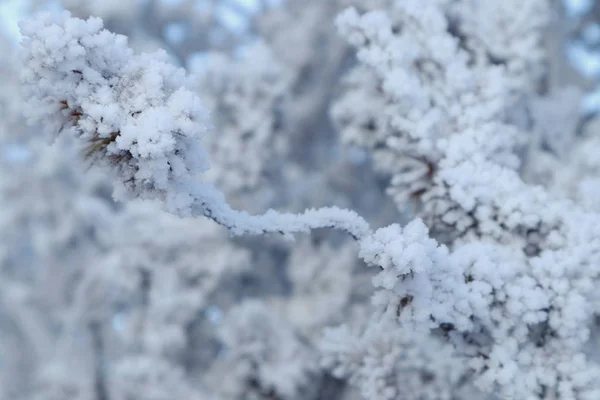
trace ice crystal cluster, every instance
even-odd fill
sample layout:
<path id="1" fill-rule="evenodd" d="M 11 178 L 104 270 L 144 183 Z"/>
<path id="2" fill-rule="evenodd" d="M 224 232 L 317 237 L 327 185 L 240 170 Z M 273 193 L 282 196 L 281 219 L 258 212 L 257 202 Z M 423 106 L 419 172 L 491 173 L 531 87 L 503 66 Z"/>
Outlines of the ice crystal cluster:
<path id="1" fill-rule="evenodd" d="M 147 198 L 161 198 L 171 210 L 178 212 L 190 207 L 192 199 L 180 189 L 207 167 L 207 158 L 199 141 L 207 128 L 207 112 L 197 95 L 187 88 L 185 71 L 169 64 L 165 52 L 135 56 L 127 45 L 127 38 L 104 30 L 101 19 L 79 20 L 65 13 L 57 17 L 46 14 L 22 25 L 22 33 L 28 37 L 27 50 L 23 55 L 24 68 L 22 78 L 25 83 L 27 116 L 34 122 L 41 122 L 46 132 L 68 131 L 86 143 L 84 150 L 86 156 L 115 164 L 122 187 L 118 195 L 124 197 L 131 193 Z"/>

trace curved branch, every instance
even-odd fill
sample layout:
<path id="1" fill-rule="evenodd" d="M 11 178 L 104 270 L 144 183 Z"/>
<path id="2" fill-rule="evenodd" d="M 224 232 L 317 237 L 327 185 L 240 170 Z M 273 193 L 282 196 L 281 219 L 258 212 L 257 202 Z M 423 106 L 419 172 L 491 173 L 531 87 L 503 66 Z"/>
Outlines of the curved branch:
<path id="1" fill-rule="evenodd" d="M 235 210 L 226 202 L 222 193 L 212 186 L 203 185 L 193 192 L 196 201 L 192 208 L 192 215 L 202 215 L 229 229 L 235 235 L 249 234 L 256 235 L 270 233 L 279 233 L 285 235 L 302 232 L 307 233 L 314 229 L 325 228 L 331 228 L 338 229 L 347 233 L 355 240 L 361 240 L 372 233 L 368 223 L 363 218 L 353 211 L 336 207 L 327 207 L 316 209 L 307 209 L 302 214 L 288 213 L 280 213 L 274 210 L 269 210 L 263 215 L 252 215 L 244 211 Z"/>

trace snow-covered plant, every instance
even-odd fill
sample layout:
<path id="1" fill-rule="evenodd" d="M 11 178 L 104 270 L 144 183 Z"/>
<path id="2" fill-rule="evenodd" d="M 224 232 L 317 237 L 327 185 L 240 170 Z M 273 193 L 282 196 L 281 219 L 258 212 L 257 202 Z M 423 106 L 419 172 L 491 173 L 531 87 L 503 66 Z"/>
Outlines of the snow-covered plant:
<path id="1" fill-rule="evenodd" d="M 23 34 L 28 37 L 23 58 L 25 65 L 22 77 L 28 100 L 27 105 L 29 119 L 34 122 L 43 121 L 46 133 L 76 136 L 85 145 L 84 154 L 98 164 L 112 165 L 117 173 L 115 196 L 120 199 L 130 198 L 157 199 L 164 203 L 167 210 L 180 215 L 203 214 L 230 228 L 235 233 L 297 232 L 320 227 L 338 226 L 356 238 L 366 234 L 368 227 L 355 213 L 335 208 L 308 211 L 302 215 L 270 213 L 257 217 L 233 210 L 224 201 L 221 194 L 210 185 L 197 182 L 198 176 L 208 168 L 206 153 L 201 140 L 207 129 L 207 112 L 200 100 L 187 86 L 192 86 L 183 70 L 168 64 L 164 52 L 134 56 L 127 46 L 126 38 L 103 30 L 101 20 L 92 18 L 84 21 L 64 13 L 56 19 L 47 13 L 23 24 Z"/>
<path id="2" fill-rule="evenodd" d="M 210 55 L 199 83 L 206 106 L 213 111 L 215 129 L 218 129 L 219 135 L 208 135 L 207 142 L 212 162 L 218 166 L 207 171 L 207 178 L 232 195 L 244 191 L 261 189 L 268 190 L 268 186 L 264 183 L 265 175 L 271 171 L 288 149 L 281 131 L 280 122 L 274 110 L 279 107 L 285 92 L 289 89 L 289 72 L 275 57 L 266 45 L 258 43 L 246 49 L 243 60 L 238 61 L 219 54 Z M 239 157 L 245 153 L 246 158 Z"/>
<path id="3" fill-rule="evenodd" d="M 396 325 L 380 321 L 354 330 L 345 325 L 326 331 L 323 339 L 320 344 L 320 349 L 323 353 L 323 364 L 332 370 L 336 376 L 349 378 L 350 383 L 359 388 L 364 399 L 386 399 L 409 398 L 418 400 L 433 399 L 451 399 L 459 393 L 459 381 L 467 371 L 455 355 L 451 346 L 441 340 L 430 337 L 429 332 L 400 328 Z"/>
<path id="4" fill-rule="evenodd" d="M 469 52 L 468 37 L 454 36 L 451 21 L 460 32 L 462 20 L 452 20 L 454 10 L 442 1 L 421 2 L 396 2 L 384 12 L 374 11 L 361 16 L 350 8 L 337 20 L 343 35 L 359 48 L 358 57 L 371 71 L 377 90 L 359 89 L 363 94 L 378 96 L 383 100 L 383 144 L 396 152 L 389 159 L 401 166 L 392 181 L 394 190 L 406 193 L 395 199 L 399 205 L 417 195 L 422 204 L 421 214 L 434 235 L 448 244 L 448 249 L 429 237 L 428 228 L 416 220 L 404 228 L 391 226 L 376 231 L 372 242 L 362 245 L 362 259 L 383 269 L 373 281 L 378 289 L 373 300 L 383 315 L 397 309 L 394 319 L 404 327 L 413 325 L 442 330 L 475 374 L 473 382 L 483 390 L 499 394 L 503 398 L 594 398 L 599 394 L 595 379 L 599 366 L 586 354 L 596 301 L 592 288 L 598 278 L 597 215 L 565 199 L 555 198 L 542 188 L 523 183 L 517 168 L 518 138 L 525 133 L 511 114 L 516 89 L 528 94 L 529 86 L 514 85 L 516 70 L 521 78 L 533 68 L 509 68 L 491 57 L 481 59 Z M 524 10 L 535 10 L 541 3 L 532 1 Z M 414 160 L 423 163 L 423 172 L 411 166 Z M 351 104 L 358 104 L 359 93 L 355 93 Z M 540 28 L 535 18 L 530 29 Z M 535 76 L 525 76 L 530 83 Z"/>
<path id="5" fill-rule="evenodd" d="M 502 122 L 509 88 L 501 67 L 479 63 L 471 65 L 469 53 L 461 48 L 458 39 L 447 33 L 449 24 L 440 5 L 430 1 L 423 6 L 412 2 L 392 7 L 390 16 L 380 11 L 373 11 L 361 18 L 351 8 L 339 17 L 338 24 L 351 43 L 359 47 L 358 57 L 372 69 L 359 74 L 375 73 L 376 77 L 369 80 L 376 88 L 358 89 L 362 94 L 348 94 L 356 97 L 347 99 L 333 111 L 342 125 L 360 126 L 362 134 L 350 129 L 352 137 L 366 137 L 361 142 L 376 149 L 383 147 L 382 161 L 393 174 L 391 191 L 396 201 L 401 204 L 412 198 L 423 198 L 423 205 L 444 209 L 435 199 L 442 197 L 445 190 L 434 183 L 441 159 L 446 153 L 457 159 L 447 162 L 454 163 L 472 156 L 476 148 L 467 146 L 457 148 L 455 154 L 436 144 L 438 139 L 444 139 L 454 133 L 465 136 L 465 140 L 473 141 L 475 136 L 485 135 L 492 139 L 481 142 L 486 154 L 493 155 L 499 162 L 516 167 L 516 160 L 508 153 L 514 145 L 515 130 Z M 377 107 L 369 108 L 376 116 L 364 116 L 365 109 L 355 115 L 352 111 L 357 100 L 371 94 L 377 98 L 373 103 Z M 467 219 L 456 223 L 459 232 L 469 225 Z"/>
<path id="6" fill-rule="evenodd" d="M 322 328 L 337 322 L 341 322 L 348 318 L 352 311 L 352 306 L 361 305 L 371 292 L 360 290 L 362 285 L 368 282 L 371 275 L 366 273 L 362 268 L 357 270 L 357 257 L 355 247 L 350 242 L 336 248 L 325 242 L 315 243 L 311 240 L 305 240 L 294 244 L 288 263 L 288 276 L 293 286 L 293 290 L 290 297 L 283 302 L 282 311 L 293 325 L 306 336 L 316 339 L 320 337 Z M 321 306 L 327 303 L 327 307 Z"/>
<path id="7" fill-rule="evenodd" d="M 55 24 L 51 15 L 45 14 L 23 25 L 23 34 L 30 37 L 24 56 L 25 67 L 22 77 L 26 91 L 28 116 L 34 122 L 43 121 L 47 134 L 67 133 L 82 139 L 85 155 L 96 162 L 111 163 L 117 167 L 121 189 L 117 192 L 123 197 L 130 193 L 146 198 L 161 198 L 172 211 L 184 212 L 192 203 L 191 195 L 181 192 L 172 186 L 188 186 L 195 176 L 207 168 L 207 161 L 199 140 L 206 130 L 207 112 L 196 95 L 187 88 L 185 72 L 169 64 L 164 52 L 147 55 L 134 56 L 128 47 L 126 38 L 103 30 L 100 19 L 78 20 L 64 13 Z"/>
<path id="8" fill-rule="evenodd" d="M 163 213 L 157 205 L 133 203 L 122 207 L 110 198 L 111 185 L 106 175 L 84 165 L 80 150 L 68 136 L 59 137 L 50 148 L 35 138 L 24 141 L 24 132 L 1 131 L 2 161 L 0 165 L 0 297 L 1 331 L 0 397 L 20 399 L 93 399 L 110 392 L 110 397 L 127 399 L 133 392 L 142 399 L 168 399 L 174 393 L 181 393 L 182 398 L 197 398 L 202 389 L 187 376 L 186 368 L 203 369 L 215 355 L 196 344 L 200 337 L 195 325 L 208 325 L 202 316 L 225 277 L 240 272 L 249 265 L 249 253 L 233 245 L 224 231 L 208 220 L 202 224 Z M 208 252 L 197 243 L 223 250 Z M 208 331 L 203 335 L 209 339 L 216 333 Z M 196 351 L 200 356 L 189 357 Z"/>
<path id="9" fill-rule="evenodd" d="M 62 209 L 83 198 L 64 234 L 38 258 L 53 261 L 61 250 L 74 251 L 85 260 L 63 285 L 70 294 L 51 310 L 41 338 L 13 333 L 16 341 L 58 342 L 57 351 L 30 356 L 40 364 L 31 374 L 38 398 L 117 399 L 217 398 L 232 399 L 506 399 L 597 399 L 600 395 L 597 330 L 600 241 L 597 138 L 593 123 L 583 129 L 578 107 L 580 91 L 553 86 L 547 31 L 555 22 L 548 0 L 510 1 L 498 4 L 465 0 L 337 0 L 332 2 L 289 0 L 247 18 L 250 33 L 228 54 L 196 58 L 198 77 L 172 65 L 166 52 L 135 55 L 125 37 L 104 30 L 100 19 L 43 14 L 22 24 L 24 112 L 61 146 L 75 141 L 77 148 L 65 157 L 70 173 L 86 166 L 110 181 L 117 204 L 77 183 L 78 194 L 56 207 Z M 2 301 L 17 310 L 6 314 L 22 323 L 38 322 L 39 307 L 31 303 L 32 283 L 18 274 L 25 253 L 4 246 L 0 271 L 11 279 Z M 222 192 L 227 193 L 240 209 L 256 211 L 272 206 L 297 210 L 327 203 L 356 207 L 387 225 L 375 230 L 356 212 L 333 207 L 286 214 L 270 210 L 256 216 L 231 208 Z M 283 245 L 276 238 L 225 238 L 219 226 L 207 227 L 203 215 L 237 235 L 312 232 L 313 238 Z M 385 188 L 408 223 L 385 210 L 381 188 Z M 319 232 L 318 228 L 336 228 L 349 235 L 355 242 Z M 1 194 L 25 192 L 10 179 Z M 77 365 L 82 371 L 80 380 L 67 375 L 68 365 Z M 177 2 L 165 8 L 186 9 L 191 2 Z M 167 46 L 182 66 L 189 60 Z M 32 361 L 13 355 L 23 369 Z M 371 160 L 382 179 L 368 173 Z M 343 149 L 339 140 L 365 151 Z M 47 271 L 65 270 L 54 264 Z"/>
<path id="10" fill-rule="evenodd" d="M 89 171 L 78 161 L 79 151 L 68 141 L 58 140 L 49 151 L 44 144 L 29 143 L 30 160 L 26 163 L 2 165 L 0 204 L 5 211 L 0 219 L 2 238 L 0 265 L 1 287 L 0 308 L 11 329 L 3 330 L 3 344 L 18 343 L 21 352 L 3 352 L 3 367 L 11 365 L 15 373 L 0 375 L 9 381 L 0 386 L 2 397 L 21 398 L 22 393 L 39 399 L 64 398 L 93 399 L 101 392 L 111 392 L 111 397 L 126 399 L 134 392 L 142 399 L 168 399 L 176 388 L 193 399 L 203 389 L 188 378 L 186 368 L 203 369 L 213 356 L 197 342 L 200 336 L 193 326 L 205 324 L 203 313 L 210 305 L 223 280 L 244 270 L 249 265 L 249 253 L 233 245 L 221 228 L 207 220 L 202 224 L 163 213 L 156 205 L 136 203 L 121 207 L 112 202 L 105 176 Z M 210 253 L 197 243 L 220 250 Z M 216 332 L 206 331 L 204 335 L 208 341 Z M 70 370 L 77 365 L 80 374 L 73 375 Z M 189 357 L 196 351 L 202 356 Z"/>
<path id="11" fill-rule="evenodd" d="M 470 0 L 465 1 L 447 2 L 449 9 L 448 17 L 451 28 L 457 30 L 458 38 L 462 41 L 461 45 L 471 53 L 476 60 L 504 66 L 510 83 L 510 88 L 518 93 L 525 93 L 538 90 L 545 73 L 545 64 L 546 54 L 545 49 L 541 45 L 544 39 L 545 30 L 551 18 L 552 11 L 546 0 L 526 1 L 482 2 Z"/>
<path id="12" fill-rule="evenodd" d="M 310 394 L 314 389 L 314 380 L 319 368 L 317 356 L 303 339 L 294 331 L 293 327 L 265 303 L 254 300 L 248 300 L 229 312 L 221 328 L 220 336 L 224 345 L 222 361 L 215 363 L 213 374 L 209 379 L 220 379 L 224 380 L 219 389 L 223 398 L 237 399 L 244 398 L 254 399 L 267 398 L 296 399 L 313 398 Z"/>

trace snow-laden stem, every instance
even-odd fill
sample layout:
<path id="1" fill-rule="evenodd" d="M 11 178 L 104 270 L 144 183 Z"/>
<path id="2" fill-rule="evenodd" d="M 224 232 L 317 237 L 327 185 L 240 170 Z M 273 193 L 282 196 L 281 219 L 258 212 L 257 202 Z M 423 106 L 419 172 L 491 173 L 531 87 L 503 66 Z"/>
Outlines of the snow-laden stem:
<path id="1" fill-rule="evenodd" d="M 314 229 L 323 228 L 329 228 L 338 229 L 347 233 L 356 240 L 361 240 L 371 234 L 370 226 L 363 218 L 353 211 L 336 207 L 325 207 L 317 209 L 308 209 L 299 214 L 291 213 L 281 213 L 270 209 L 262 215 L 252 215 L 247 212 L 233 209 L 225 200 L 223 194 L 213 187 L 208 185 L 196 185 L 197 189 L 193 194 L 196 200 L 192 206 L 192 215 L 202 215 L 229 229 L 235 235 L 249 234 L 254 235 L 270 233 L 279 233 L 285 235 L 303 232 L 309 232 Z"/>

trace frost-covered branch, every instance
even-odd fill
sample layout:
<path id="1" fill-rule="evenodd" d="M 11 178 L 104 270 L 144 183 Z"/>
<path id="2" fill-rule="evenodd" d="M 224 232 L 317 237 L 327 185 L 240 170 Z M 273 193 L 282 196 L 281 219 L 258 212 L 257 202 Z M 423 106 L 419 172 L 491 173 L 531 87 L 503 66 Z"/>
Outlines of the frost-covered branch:
<path id="1" fill-rule="evenodd" d="M 55 19 L 46 13 L 21 25 L 25 36 L 24 69 L 22 76 L 27 96 L 27 114 L 31 121 L 43 123 L 47 133 L 76 136 L 83 145 L 85 154 L 93 162 L 111 166 L 116 173 L 115 196 L 119 199 L 133 198 L 160 199 L 168 210 L 179 215 L 204 215 L 227 227 L 235 234 L 257 234 L 275 232 L 285 234 L 308 231 L 315 228 L 332 227 L 341 229 L 358 239 L 370 232 L 367 223 L 355 213 L 335 208 L 310 210 L 301 215 L 279 214 L 273 211 L 257 216 L 233 210 L 214 187 L 198 182 L 199 177 L 208 167 L 208 157 L 201 141 L 209 130 L 208 113 L 192 90 L 193 86 L 184 71 L 169 64 L 164 52 L 135 56 L 127 46 L 127 38 L 103 30 L 101 20 L 93 18 L 83 21 L 65 13 Z"/>

